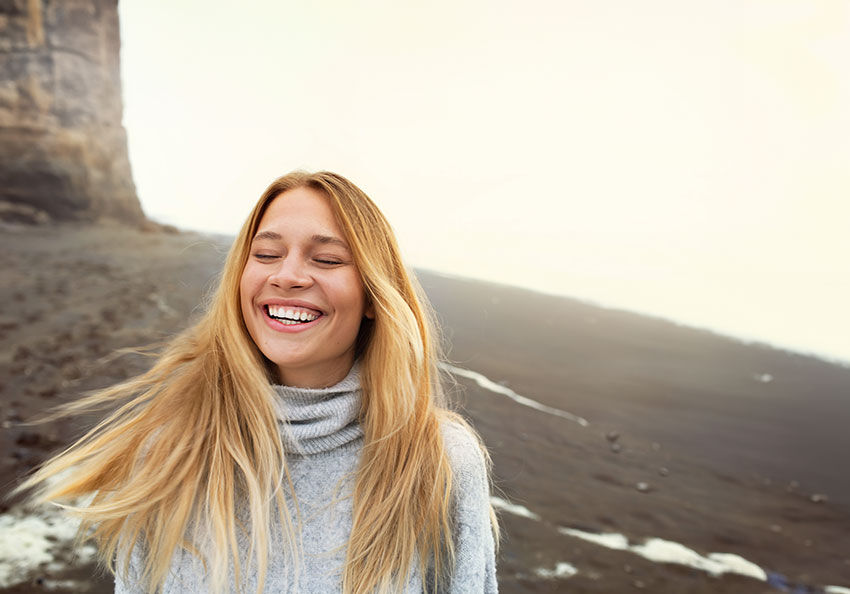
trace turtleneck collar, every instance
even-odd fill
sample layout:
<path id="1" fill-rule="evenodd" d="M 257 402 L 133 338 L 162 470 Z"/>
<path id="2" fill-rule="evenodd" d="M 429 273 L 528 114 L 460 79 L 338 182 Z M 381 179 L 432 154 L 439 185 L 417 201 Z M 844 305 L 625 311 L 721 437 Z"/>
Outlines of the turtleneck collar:
<path id="1" fill-rule="evenodd" d="M 307 455 L 333 450 L 362 436 L 362 430 L 357 421 L 360 410 L 361 394 L 359 376 L 359 363 L 355 362 L 346 377 L 338 383 L 328 388 L 302 388 L 279 385 L 274 386 L 276 396 L 275 403 L 285 451 Z"/>

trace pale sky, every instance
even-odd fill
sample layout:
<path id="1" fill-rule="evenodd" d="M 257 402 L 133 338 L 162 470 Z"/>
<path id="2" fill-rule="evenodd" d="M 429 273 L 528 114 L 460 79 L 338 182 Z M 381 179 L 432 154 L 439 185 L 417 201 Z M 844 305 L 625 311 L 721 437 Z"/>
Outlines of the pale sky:
<path id="1" fill-rule="evenodd" d="M 126 126 L 135 181 L 143 207 L 150 216 L 185 228 L 234 234 L 269 181 L 295 168 L 328 169 L 344 174 L 370 194 L 393 223 L 408 261 L 413 265 L 587 299 L 729 334 L 850 361 L 850 67 L 850 4 L 844 0 L 746 0 L 699 2 L 685 0 L 485 1 L 249 2 L 120 0 Z"/>

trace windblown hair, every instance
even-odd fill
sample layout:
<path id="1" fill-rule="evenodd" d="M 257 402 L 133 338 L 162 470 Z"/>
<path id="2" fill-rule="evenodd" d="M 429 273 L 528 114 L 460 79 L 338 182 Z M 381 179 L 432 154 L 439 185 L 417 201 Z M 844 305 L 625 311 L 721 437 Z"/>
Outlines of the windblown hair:
<path id="1" fill-rule="evenodd" d="M 35 500 L 65 502 L 88 495 L 90 503 L 68 506 L 82 518 L 81 530 L 94 534 L 102 560 L 116 571 L 129 571 L 131 549 L 142 555 L 141 580 L 152 593 L 164 584 L 174 555 L 185 549 L 205 563 L 213 591 L 224 591 L 256 562 L 262 591 L 271 539 L 277 538 L 289 549 L 295 572 L 298 565 L 298 514 L 289 517 L 284 485 L 291 484 L 271 394 L 276 373 L 249 336 L 240 310 L 239 283 L 258 225 L 271 202 L 282 193 L 298 187 L 310 187 L 326 196 L 348 243 L 375 316 L 362 322 L 356 349 L 361 362 L 363 450 L 353 493 L 353 522 L 343 574 L 344 593 L 401 591 L 411 565 L 433 569 L 438 583 L 449 575 L 452 567 L 451 506 L 452 473 L 439 429 L 444 421 L 463 422 L 444 407 L 437 366 L 437 341 L 420 291 L 402 263 L 393 231 L 374 203 L 347 179 L 329 172 L 295 172 L 275 180 L 262 195 L 233 244 L 211 303 L 199 322 L 173 339 L 148 372 L 69 405 L 62 413 L 71 413 L 106 404 L 115 410 L 76 443 L 44 465 L 20 487 L 35 490 Z M 283 535 L 269 535 L 274 513 L 279 514 Z M 238 550 L 237 540 L 244 533 L 249 536 L 250 551 Z M 246 522 L 236 517 L 238 504 L 248 509 Z"/>

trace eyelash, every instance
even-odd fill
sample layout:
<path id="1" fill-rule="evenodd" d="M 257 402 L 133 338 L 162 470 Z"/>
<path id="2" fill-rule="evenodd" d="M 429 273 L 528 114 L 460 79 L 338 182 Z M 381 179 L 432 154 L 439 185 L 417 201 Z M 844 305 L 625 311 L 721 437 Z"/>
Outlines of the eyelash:
<path id="1" fill-rule="evenodd" d="M 315 258 L 314 261 L 320 264 L 329 265 L 340 265 L 345 263 L 339 260 L 335 260 L 319 258 Z M 279 258 L 279 256 L 271 254 L 266 254 L 258 253 L 253 255 L 255 258 L 262 261 L 264 260 L 268 261 L 273 260 Z"/>

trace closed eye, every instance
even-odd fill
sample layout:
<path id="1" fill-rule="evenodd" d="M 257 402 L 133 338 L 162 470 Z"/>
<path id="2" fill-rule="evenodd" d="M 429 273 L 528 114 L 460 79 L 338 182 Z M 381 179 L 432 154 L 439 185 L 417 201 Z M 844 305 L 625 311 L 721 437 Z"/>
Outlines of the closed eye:
<path id="1" fill-rule="evenodd" d="M 319 258 L 315 258 L 314 261 L 320 264 L 329 265 L 339 265 L 345 263 L 340 260 L 332 259 Z"/>
<path id="2" fill-rule="evenodd" d="M 253 255 L 255 259 L 262 260 L 272 260 L 278 258 L 278 256 L 273 254 L 257 253 Z"/>

